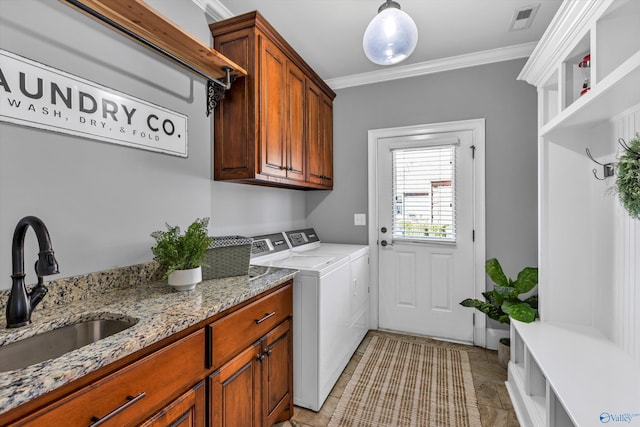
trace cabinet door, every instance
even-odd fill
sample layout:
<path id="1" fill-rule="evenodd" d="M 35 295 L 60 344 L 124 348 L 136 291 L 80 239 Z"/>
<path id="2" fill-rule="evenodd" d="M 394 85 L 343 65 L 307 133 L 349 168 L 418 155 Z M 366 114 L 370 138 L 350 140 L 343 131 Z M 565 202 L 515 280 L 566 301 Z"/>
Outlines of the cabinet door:
<path id="1" fill-rule="evenodd" d="M 261 376 L 261 361 L 262 351 L 261 343 L 257 342 L 245 350 L 209 377 L 210 389 L 210 409 L 209 418 L 213 427 L 258 427 L 262 425 Z"/>
<path id="2" fill-rule="evenodd" d="M 203 380 L 195 386 L 170 404 L 157 414 L 142 425 L 142 427 L 163 427 L 167 426 L 176 427 L 205 427 L 206 402 L 205 395 L 205 385 Z"/>
<path id="3" fill-rule="evenodd" d="M 288 60 L 287 65 L 287 97 L 286 101 L 287 113 L 287 120 L 286 125 L 287 133 L 287 177 L 294 180 L 305 181 L 305 173 L 304 169 L 305 159 L 305 153 L 304 140 L 305 136 L 304 121 L 305 93 L 305 79 L 304 75 L 300 69 Z"/>
<path id="4" fill-rule="evenodd" d="M 323 184 L 323 163 L 322 140 L 320 131 L 321 125 L 320 115 L 322 95 L 318 87 L 308 80 L 306 81 L 306 98 L 305 102 L 306 106 L 306 129 L 307 181 L 316 184 Z"/>
<path id="5" fill-rule="evenodd" d="M 263 354 L 267 357 L 263 358 L 263 399 L 264 411 L 267 415 L 267 421 L 266 426 L 270 426 L 276 422 L 288 420 L 293 415 L 292 392 L 292 362 L 292 333 L 289 319 L 268 333 L 263 341 Z"/>
<path id="6" fill-rule="evenodd" d="M 323 186 L 330 189 L 333 187 L 333 109 L 332 100 L 325 95 L 323 93 L 320 100 L 320 131 L 322 168 Z"/>
<path id="7" fill-rule="evenodd" d="M 306 99 L 306 119 L 307 181 L 314 184 L 318 184 L 325 188 L 331 189 L 333 185 L 333 111 L 332 100 L 322 93 L 318 87 L 309 80 L 307 80 Z"/>
<path id="8" fill-rule="evenodd" d="M 260 94 L 260 106 L 261 110 L 260 119 L 261 123 L 260 130 L 260 152 L 261 156 L 260 163 L 260 172 L 267 175 L 282 177 L 286 177 L 287 172 L 286 161 L 286 133 L 285 129 L 286 115 L 286 80 L 287 75 L 286 66 L 286 57 L 275 45 L 265 38 L 259 36 L 261 62 L 260 77 L 261 86 L 259 90 Z"/>
<path id="9" fill-rule="evenodd" d="M 256 117 L 255 113 L 257 100 L 254 96 L 254 79 L 256 75 L 258 57 L 254 53 L 254 36 L 251 29 L 244 29 L 236 32 L 224 34 L 215 37 L 215 49 L 247 70 L 251 74 L 234 82 L 231 88 L 225 92 L 224 100 L 217 105 L 215 109 L 214 142 L 214 176 L 216 180 L 226 180 L 245 179 L 254 176 L 257 166 Z"/>

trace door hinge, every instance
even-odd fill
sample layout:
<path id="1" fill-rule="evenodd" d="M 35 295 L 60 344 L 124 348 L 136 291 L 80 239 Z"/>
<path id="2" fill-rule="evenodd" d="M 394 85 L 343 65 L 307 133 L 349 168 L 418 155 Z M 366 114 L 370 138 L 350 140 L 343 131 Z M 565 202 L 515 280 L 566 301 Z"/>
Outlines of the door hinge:
<path id="1" fill-rule="evenodd" d="M 472 230 L 472 241 L 475 242 L 475 230 Z"/>
<path id="2" fill-rule="evenodd" d="M 473 145 L 470 147 L 472 151 L 472 157 L 474 160 L 475 156 L 475 152 L 476 148 L 475 145 Z"/>
<path id="3" fill-rule="evenodd" d="M 476 318 L 475 313 L 471 314 L 473 315 L 473 318 L 472 321 L 474 327 L 476 323 Z"/>

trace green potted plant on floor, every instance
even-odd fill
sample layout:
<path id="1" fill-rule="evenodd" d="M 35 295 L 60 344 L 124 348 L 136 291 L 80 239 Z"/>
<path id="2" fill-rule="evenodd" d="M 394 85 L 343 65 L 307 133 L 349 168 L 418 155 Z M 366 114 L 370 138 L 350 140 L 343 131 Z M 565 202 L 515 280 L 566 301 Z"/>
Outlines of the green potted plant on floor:
<path id="1" fill-rule="evenodd" d="M 203 260 L 214 237 L 208 236 L 207 229 L 209 218 L 195 220 L 182 235 L 179 226 L 171 226 L 166 223 L 167 231 L 156 231 L 150 234 L 156 240 L 156 245 L 151 248 L 155 259 L 165 270 L 165 276 L 168 280 L 169 285 L 180 291 L 194 289 L 197 283 L 202 282 L 202 270 Z"/>
<path id="2" fill-rule="evenodd" d="M 468 298 L 459 303 L 464 306 L 476 308 L 492 319 L 504 324 L 509 324 L 511 318 L 528 323 L 533 322 L 538 316 L 538 295 L 533 295 L 523 300 L 520 296 L 531 291 L 538 284 L 538 267 L 527 267 L 518 273 L 516 280 L 506 277 L 498 260 L 493 258 L 486 262 L 485 269 L 488 275 L 496 285 L 492 291 L 482 292 L 485 301 Z M 499 358 L 505 365 L 509 358 L 509 338 L 504 338 L 499 341 L 504 347 L 499 347 Z"/>

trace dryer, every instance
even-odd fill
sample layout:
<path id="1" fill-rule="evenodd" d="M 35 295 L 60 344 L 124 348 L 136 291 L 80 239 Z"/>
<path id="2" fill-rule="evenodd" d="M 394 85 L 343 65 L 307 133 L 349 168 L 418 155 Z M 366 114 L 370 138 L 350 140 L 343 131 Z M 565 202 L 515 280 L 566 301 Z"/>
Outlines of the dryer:
<path id="1" fill-rule="evenodd" d="M 370 328 L 370 299 L 369 295 L 370 285 L 369 256 L 369 247 L 365 245 L 329 243 L 323 242 L 313 228 L 308 228 L 283 232 L 292 252 L 310 256 L 350 256 L 349 303 L 349 313 L 348 338 L 347 343 L 349 351 L 353 354 Z"/>
<path id="2" fill-rule="evenodd" d="M 304 407 L 318 412 L 352 355 L 350 331 L 350 259 L 348 255 L 338 254 L 305 253 L 291 250 L 288 242 L 283 233 L 253 237 L 251 264 L 255 265 L 298 269 L 299 273 L 294 278 L 293 289 L 294 405 Z"/>

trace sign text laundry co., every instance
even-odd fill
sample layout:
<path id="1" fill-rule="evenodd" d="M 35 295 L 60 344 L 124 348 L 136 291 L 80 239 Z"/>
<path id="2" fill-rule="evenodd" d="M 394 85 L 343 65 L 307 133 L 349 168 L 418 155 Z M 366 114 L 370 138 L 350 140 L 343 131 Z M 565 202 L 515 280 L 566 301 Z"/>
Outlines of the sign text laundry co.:
<path id="1" fill-rule="evenodd" d="M 0 120 L 23 125 L 154 151 L 180 156 L 187 157 L 187 120 L 186 116 L 67 73 L 0 49 Z"/>

